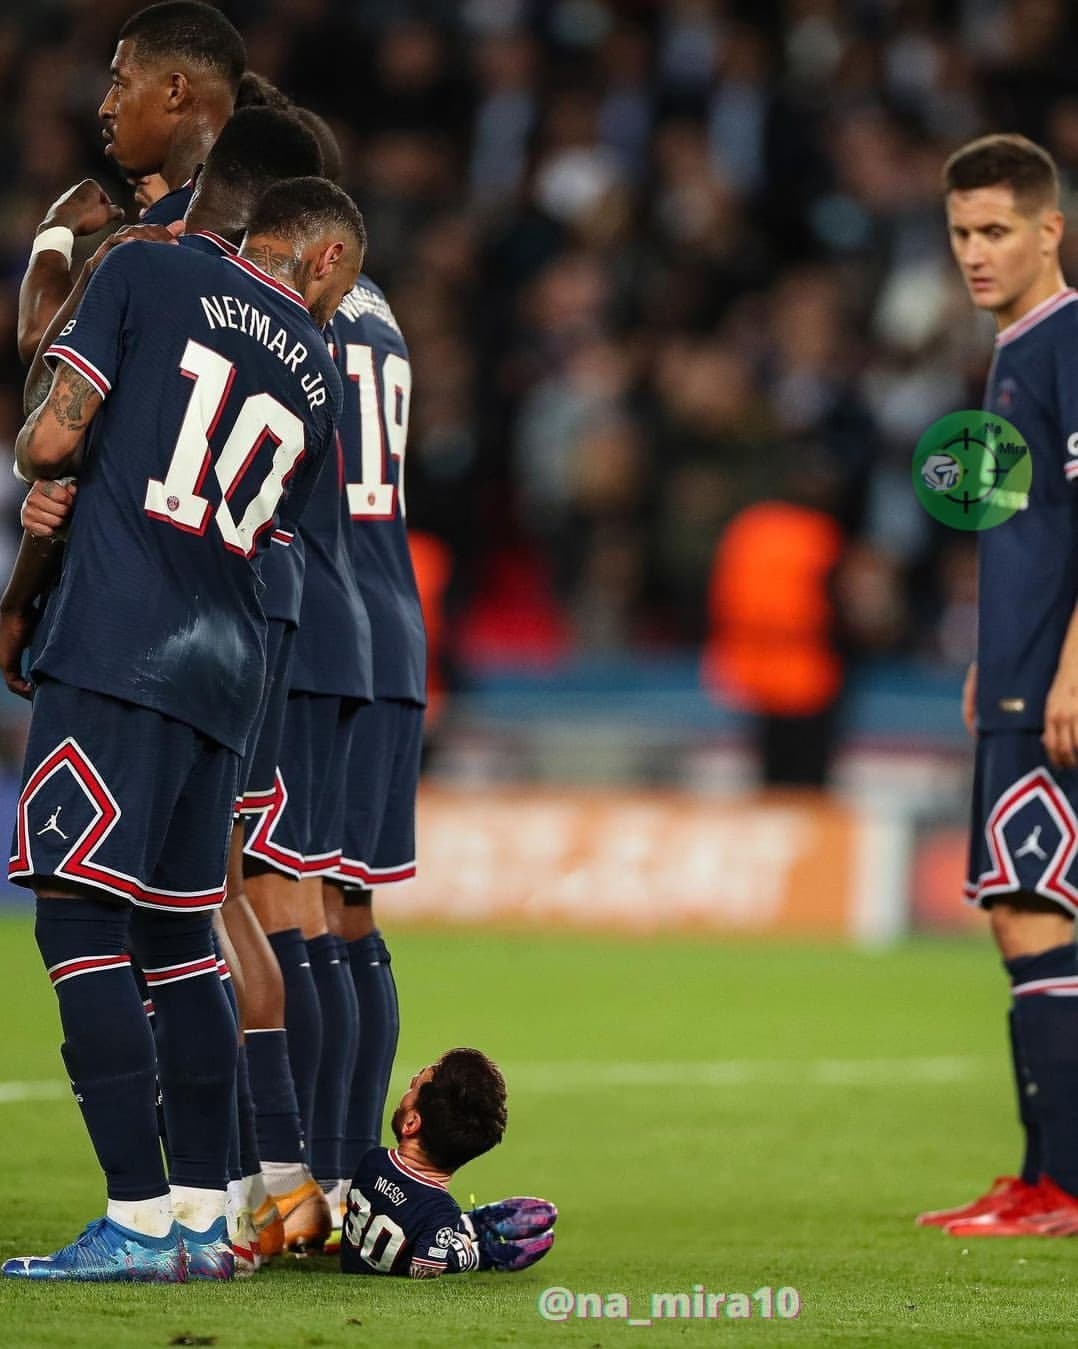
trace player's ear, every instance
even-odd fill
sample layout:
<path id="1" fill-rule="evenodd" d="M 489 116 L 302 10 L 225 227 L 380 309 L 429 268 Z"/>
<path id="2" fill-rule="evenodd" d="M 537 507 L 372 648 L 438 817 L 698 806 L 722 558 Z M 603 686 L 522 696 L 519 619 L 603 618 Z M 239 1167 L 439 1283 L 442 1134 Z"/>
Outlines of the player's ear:
<path id="1" fill-rule="evenodd" d="M 314 278 L 321 280 L 335 269 L 345 249 L 344 243 L 340 241 L 335 241 L 324 246 L 319 252 L 315 260 Z"/>
<path id="2" fill-rule="evenodd" d="M 414 1137 L 421 1131 L 421 1118 L 417 1110 L 411 1109 L 406 1115 L 399 1125 L 400 1132 L 402 1137 Z"/>
<path id="3" fill-rule="evenodd" d="M 1064 217 L 1062 212 L 1057 209 L 1042 211 L 1041 227 L 1042 251 L 1046 254 L 1057 251 L 1062 240 L 1064 229 Z"/>
<path id="4" fill-rule="evenodd" d="M 185 73 L 181 71 L 171 71 L 169 76 L 166 100 L 166 111 L 176 111 L 188 101 L 190 96 L 190 83 Z"/>

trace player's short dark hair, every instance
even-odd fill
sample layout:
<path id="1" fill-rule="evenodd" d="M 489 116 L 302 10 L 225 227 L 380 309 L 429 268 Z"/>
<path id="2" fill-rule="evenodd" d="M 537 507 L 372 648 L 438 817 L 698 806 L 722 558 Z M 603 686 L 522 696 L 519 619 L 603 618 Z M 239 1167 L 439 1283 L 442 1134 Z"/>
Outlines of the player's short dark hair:
<path id="1" fill-rule="evenodd" d="M 1059 199 L 1059 181 L 1055 162 L 1045 149 L 1023 136 L 1015 134 L 991 134 L 970 142 L 951 155 L 943 169 L 943 185 L 945 193 L 998 186 L 1010 187 L 1019 209 L 1028 212 L 1056 205 Z"/>
<path id="2" fill-rule="evenodd" d="M 133 44 L 137 56 L 164 59 L 182 59 L 206 68 L 226 82 L 235 94 L 246 66 L 246 49 L 242 36 L 220 10 L 199 0 L 163 0 L 136 13 L 121 28 L 118 39 Z"/>
<path id="3" fill-rule="evenodd" d="M 293 108 L 291 100 L 267 78 L 251 70 L 246 70 L 240 80 L 235 99 L 235 106 L 237 110 L 248 107 L 268 107 L 280 110 L 288 110 Z"/>
<path id="4" fill-rule="evenodd" d="M 248 231 L 249 235 L 271 235 L 298 242 L 326 229 L 340 229 L 353 235 L 362 253 L 366 252 L 366 233 L 362 215 L 352 199 L 341 189 L 323 177 L 307 177 L 279 183 L 267 190 L 259 200 L 249 220 Z"/>
<path id="5" fill-rule="evenodd" d="M 445 1053 L 434 1066 L 432 1079 L 419 1088 L 415 1105 L 421 1120 L 419 1136 L 424 1152 L 435 1165 L 449 1171 L 454 1171 L 500 1143 L 507 1124 L 506 1087 L 502 1073 L 488 1057 L 474 1048 L 456 1048 Z"/>
<path id="6" fill-rule="evenodd" d="M 269 187 L 281 181 L 316 176 L 322 172 L 321 150 L 314 135 L 291 113 L 268 107 L 248 107 L 236 112 L 225 125 L 208 155 L 203 169 L 204 187 L 219 186 L 234 195 L 249 199 L 248 213 Z"/>
<path id="7" fill-rule="evenodd" d="M 343 167 L 343 159 L 337 138 L 328 123 L 320 115 L 309 108 L 298 105 L 292 105 L 292 111 L 316 137 L 322 152 L 323 164 L 323 176 L 335 183 L 339 183 L 342 175 Z"/>

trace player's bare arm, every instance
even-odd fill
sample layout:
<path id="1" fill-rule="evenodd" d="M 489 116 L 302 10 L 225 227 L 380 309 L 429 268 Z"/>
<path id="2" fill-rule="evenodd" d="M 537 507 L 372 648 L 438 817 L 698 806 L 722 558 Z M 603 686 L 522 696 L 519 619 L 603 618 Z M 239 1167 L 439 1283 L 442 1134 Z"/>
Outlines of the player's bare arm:
<path id="1" fill-rule="evenodd" d="M 1045 727 L 1042 739 L 1049 760 L 1055 767 L 1069 769 L 1078 767 L 1078 608 L 1069 622 L 1054 680 L 1049 690 L 1045 708 Z"/>
<path id="2" fill-rule="evenodd" d="M 22 672 L 22 657 L 33 635 L 37 614 L 34 602 L 37 596 L 46 592 L 54 583 L 62 551 L 47 540 L 37 538 L 25 533 L 7 585 L 0 601 L 0 672 L 8 689 L 20 697 L 31 698 L 33 688 Z"/>
<path id="3" fill-rule="evenodd" d="M 153 224 L 124 226 L 104 240 L 95 252 L 85 263 L 76 282 L 53 316 L 42 336 L 24 386 L 24 412 L 28 415 L 43 402 L 51 386 L 52 372 L 43 356 L 76 313 L 91 278 L 102 261 L 113 248 L 126 242 L 143 241 L 175 244 L 177 235 L 182 233 L 182 221 L 167 227 Z"/>
<path id="4" fill-rule="evenodd" d="M 20 288 L 17 339 L 20 358 L 26 365 L 32 361 L 47 328 L 72 289 L 70 258 L 74 238 L 93 234 L 122 218 L 123 210 L 112 202 L 98 183 L 88 179 L 75 186 L 53 203 L 36 232 L 37 238 L 49 246 L 40 247 L 32 255 Z"/>
<path id="5" fill-rule="evenodd" d="M 964 682 L 962 696 L 962 714 L 964 726 L 971 737 L 975 737 L 976 731 L 977 662 L 973 661 L 969 667 Z"/>
<path id="6" fill-rule="evenodd" d="M 85 433 L 102 402 L 102 396 L 88 381 L 65 362 L 57 366 L 47 399 L 30 415 L 16 439 L 15 456 L 19 471 L 26 480 L 60 477 L 76 469 Z"/>

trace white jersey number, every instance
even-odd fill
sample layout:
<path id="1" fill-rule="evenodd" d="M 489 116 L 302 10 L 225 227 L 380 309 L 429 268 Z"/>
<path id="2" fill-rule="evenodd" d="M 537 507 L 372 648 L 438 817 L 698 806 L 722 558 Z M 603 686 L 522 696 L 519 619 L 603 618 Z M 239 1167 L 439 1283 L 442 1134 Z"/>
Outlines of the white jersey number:
<path id="1" fill-rule="evenodd" d="M 266 392 L 246 397 L 214 467 L 222 497 L 214 517 L 226 547 L 247 557 L 254 555 L 257 534 L 273 519 L 287 479 L 305 449 L 305 427 L 301 419 Z M 200 493 L 212 460 L 209 442 L 223 412 L 236 371 L 228 359 L 192 340 L 186 344 L 180 368 L 183 375 L 194 382 L 182 424 L 164 479 L 148 479 L 144 509 L 152 517 L 189 532 L 203 534 L 208 527 L 212 503 Z M 267 439 L 275 446 L 271 468 L 238 523 L 228 503 L 254 458 Z"/>
<path id="2" fill-rule="evenodd" d="M 370 345 L 346 344 L 346 367 L 348 376 L 357 383 L 359 395 L 362 482 L 346 484 L 349 514 L 353 520 L 386 520 L 394 518 L 395 498 L 399 501 L 401 516 L 405 515 L 404 468 L 412 380 L 409 362 L 397 353 L 388 353 L 383 360 L 380 381 L 377 376 L 374 350 Z M 398 462 L 397 489 L 389 479 L 385 439 L 387 435 L 389 452 Z"/>
<path id="3" fill-rule="evenodd" d="M 349 1211 L 345 1226 L 346 1235 L 350 1243 L 357 1248 L 361 1257 L 371 1268 L 383 1273 L 389 1273 L 397 1256 L 406 1239 L 405 1233 L 399 1225 L 386 1215 L 382 1214 L 372 1216 L 370 1203 L 359 1189 L 353 1187 L 349 1194 Z M 374 1257 L 375 1246 L 384 1235 L 388 1238 L 379 1256 Z"/>

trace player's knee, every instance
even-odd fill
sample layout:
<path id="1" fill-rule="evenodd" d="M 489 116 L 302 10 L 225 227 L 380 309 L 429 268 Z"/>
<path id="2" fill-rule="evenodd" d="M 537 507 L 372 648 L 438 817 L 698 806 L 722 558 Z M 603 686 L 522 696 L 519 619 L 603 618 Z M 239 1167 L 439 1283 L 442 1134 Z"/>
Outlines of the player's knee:
<path id="1" fill-rule="evenodd" d="M 198 959 L 213 954 L 212 927 L 212 914 L 208 912 L 170 914 L 137 907 L 131 915 L 129 938 L 132 952 L 143 968 L 174 965 L 186 960 Z"/>
<path id="2" fill-rule="evenodd" d="M 1073 940 L 1073 917 L 1053 902 L 1035 894 L 1020 892 L 993 904 L 990 910 L 990 924 L 995 942 L 1004 959 L 1037 954 Z"/>

